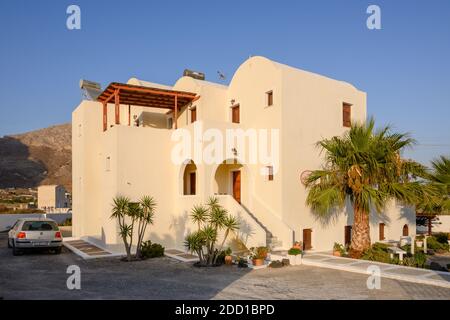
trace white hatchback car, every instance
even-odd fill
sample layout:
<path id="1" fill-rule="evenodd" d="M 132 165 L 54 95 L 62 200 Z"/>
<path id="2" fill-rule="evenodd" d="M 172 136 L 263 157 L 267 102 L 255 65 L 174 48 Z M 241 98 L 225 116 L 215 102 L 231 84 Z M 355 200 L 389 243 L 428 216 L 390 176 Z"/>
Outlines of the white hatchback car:
<path id="1" fill-rule="evenodd" d="M 42 218 L 23 218 L 17 220 L 8 233 L 8 247 L 13 249 L 13 255 L 18 255 L 22 253 L 24 249 L 43 248 L 52 249 L 57 254 L 61 253 L 63 238 L 57 224 L 54 220 Z"/>

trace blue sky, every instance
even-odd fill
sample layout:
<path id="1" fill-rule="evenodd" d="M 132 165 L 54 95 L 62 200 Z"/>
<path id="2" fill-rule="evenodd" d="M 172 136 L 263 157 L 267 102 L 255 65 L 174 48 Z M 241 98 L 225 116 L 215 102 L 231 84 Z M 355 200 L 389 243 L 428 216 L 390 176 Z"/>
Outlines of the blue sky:
<path id="1" fill-rule="evenodd" d="M 205 72 L 209 81 L 218 81 L 217 70 L 223 71 L 230 78 L 238 66 L 251 55 L 262 55 L 280 62 L 351 83 L 368 94 L 368 113 L 375 116 L 378 125 L 391 123 L 396 130 L 410 132 L 420 143 L 406 155 L 424 163 L 441 154 L 450 154 L 450 0 L 420 1 L 350 1 L 212 1 L 75 1 L 52 0 L 32 1 L 8 1 L 0 0 L 0 85 L 1 89 L 0 114 L 0 135 L 23 132 L 70 121 L 72 111 L 80 101 L 79 79 L 83 78 L 101 82 L 103 86 L 113 81 L 125 81 L 132 76 L 165 84 L 173 84 L 186 67 Z M 366 10 L 369 4 L 379 5 L 382 13 L 382 30 L 369 30 L 366 26 Z M 81 30 L 70 31 L 66 27 L 66 9 L 72 3 L 81 7 Z"/>

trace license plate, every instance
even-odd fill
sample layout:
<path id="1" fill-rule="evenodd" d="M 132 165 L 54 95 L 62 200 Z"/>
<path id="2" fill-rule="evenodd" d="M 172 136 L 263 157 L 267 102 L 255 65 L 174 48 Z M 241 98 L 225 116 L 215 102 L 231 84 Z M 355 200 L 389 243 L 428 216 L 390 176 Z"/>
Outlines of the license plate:
<path id="1" fill-rule="evenodd" d="M 44 241 L 40 241 L 38 242 L 34 242 L 34 245 L 37 246 L 44 246 L 48 245 L 48 242 Z"/>

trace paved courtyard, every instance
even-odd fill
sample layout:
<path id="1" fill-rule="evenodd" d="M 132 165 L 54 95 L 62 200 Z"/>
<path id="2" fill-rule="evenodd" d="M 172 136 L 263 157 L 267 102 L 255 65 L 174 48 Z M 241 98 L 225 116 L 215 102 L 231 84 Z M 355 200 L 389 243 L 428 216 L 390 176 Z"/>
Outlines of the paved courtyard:
<path id="1" fill-rule="evenodd" d="M 65 249 L 61 255 L 55 255 L 43 253 L 32 253 L 13 258 L 11 251 L 6 248 L 6 237 L 1 233 L 0 238 L 0 297 L 7 299 L 445 299 L 450 300 L 450 289 L 389 279 L 381 279 L 381 290 L 369 290 L 366 285 L 367 275 L 306 265 L 276 269 L 266 269 L 253 271 L 224 266 L 210 269 L 196 268 L 189 263 L 180 262 L 170 258 L 161 258 L 129 263 L 121 262 L 116 258 L 101 259 L 85 261 Z M 67 266 L 76 264 L 81 268 L 81 290 L 68 290 L 66 286 Z"/>

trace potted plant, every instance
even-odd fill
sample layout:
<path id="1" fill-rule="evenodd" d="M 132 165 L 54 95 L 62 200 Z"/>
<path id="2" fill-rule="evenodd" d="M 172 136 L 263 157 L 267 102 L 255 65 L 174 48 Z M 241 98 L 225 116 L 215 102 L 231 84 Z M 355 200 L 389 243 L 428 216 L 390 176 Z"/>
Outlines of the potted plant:
<path id="1" fill-rule="evenodd" d="M 291 265 L 298 265 L 302 264 L 302 250 L 297 248 L 292 247 L 288 252 L 289 261 Z"/>
<path id="2" fill-rule="evenodd" d="M 259 247 L 255 248 L 252 248 L 252 253 L 250 256 L 251 261 L 254 266 L 262 266 L 264 263 L 264 261 L 267 256 L 268 251 L 266 247 Z"/>
<path id="3" fill-rule="evenodd" d="M 333 250 L 333 256 L 337 256 L 339 257 L 343 256 L 343 254 L 345 251 L 344 247 L 342 247 L 344 246 L 338 243 L 334 243 Z"/>
<path id="4" fill-rule="evenodd" d="M 232 251 L 230 247 L 228 247 L 225 251 L 225 256 L 224 260 L 226 265 L 232 265 L 232 255 L 231 257 Z"/>
<path id="5" fill-rule="evenodd" d="M 418 248 L 422 248 L 423 246 L 423 237 L 419 236 L 417 237 L 416 238 L 416 245 Z"/>
<path id="6" fill-rule="evenodd" d="M 295 241 L 293 246 L 292 248 L 298 249 L 302 250 L 302 242 L 299 241 Z"/>

